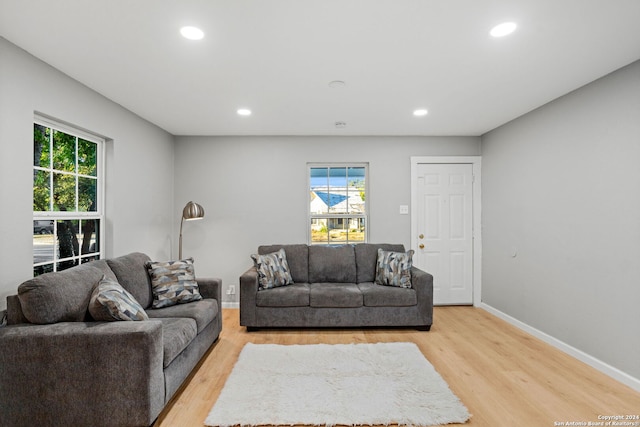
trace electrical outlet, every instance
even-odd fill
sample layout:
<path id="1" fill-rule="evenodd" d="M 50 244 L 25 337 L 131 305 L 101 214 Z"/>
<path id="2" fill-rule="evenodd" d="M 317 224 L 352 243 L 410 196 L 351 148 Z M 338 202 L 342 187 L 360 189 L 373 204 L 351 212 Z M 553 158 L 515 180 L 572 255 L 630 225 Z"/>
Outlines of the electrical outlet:
<path id="1" fill-rule="evenodd" d="M 409 214 L 409 206 L 407 205 L 400 205 L 399 209 L 399 213 L 403 215 Z"/>
<path id="2" fill-rule="evenodd" d="M 228 287 L 227 294 L 230 295 L 235 295 L 236 291 L 235 289 L 235 285 L 231 285 Z"/>

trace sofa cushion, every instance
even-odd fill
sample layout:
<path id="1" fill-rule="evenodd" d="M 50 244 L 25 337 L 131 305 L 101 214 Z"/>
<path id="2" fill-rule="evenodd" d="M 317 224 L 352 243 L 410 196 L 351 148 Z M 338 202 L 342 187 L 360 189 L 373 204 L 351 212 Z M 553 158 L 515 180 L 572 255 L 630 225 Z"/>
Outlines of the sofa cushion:
<path id="1" fill-rule="evenodd" d="M 378 248 L 378 257 L 375 284 L 406 288 L 411 288 L 411 271 L 413 250 L 405 252 L 385 251 Z"/>
<path id="2" fill-rule="evenodd" d="M 152 308 L 147 310 L 147 315 L 151 318 L 190 318 L 196 321 L 197 333 L 199 333 L 207 327 L 219 314 L 217 301 L 214 299 L 203 299 L 203 300 L 156 309 Z"/>
<path id="3" fill-rule="evenodd" d="M 289 285 L 293 283 L 288 264 L 285 249 L 281 249 L 275 252 L 266 254 L 252 254 L 251 257 L 257 270 L 258 276 L 259 290 L 269 289 L 277 287 Z"/>
<path id="4" fill-rule="evenodd" d="M 123 256 L 106 260 L 109 266 L 124 289 L 131 293 L 142 306 L 145 309 L 151 306 L 152 302 L 151 282 L 145 266 L 145 263 L 151 259 L 146 254 L 140 253 L 132 253 Z"/>
<path id="5" fill-rule="evenodd" d="M 123 320 L 127 321 L 148 320 L 148 317 L 144 310 L 131 294 L 124 289 L 121 285 L 114 280 L 107 278 L 105 274 L 99 283 L 93 290 L 89 306 L 89 312 L 94 319 L 100 321 L 106 321 Z"/>
<path id="6" fill-rule="evenodd" d="M 298 283 L 308 283 L 309 255 L 308 246 L 304 244 L 296 244 L 280 245 L 264 245 L 258 247 L 258 254 L 262 255 L 275 252 L 281 249 L 285 250 L 287 260 L 293 282 Z"/>
<path id="7" fill-rule="evenodd" d="M 371 307 L 404 307 L 417 305 L 417 292 L 413 289 L 406 289 L 397 287 L 378 285 L 374 283 L 369 282 L 357 284 L 362 293 L 364 306 Z"/>
<path id="8" fill-rule="evenodd" d="M 256 293 L 256 305 L 262 307 L 304 307 L 309 306 L 309 285 L 305 283 L 296 283 L 288 286 L 270 289 Z"/>
<path id="9" fill-rule="evenodd" d="M 314 283 L 310 285 L 310 306 L 318 308 L 324 307 L 329 308 L 348 308 L 361 307 L 363 304 L 363 297 L 362 293 L 356 284 L 350 283 Z"/>
<path id="10" fill-rule="evenodd" d="M 48 324 L 67 321 L 84 321 L 93 289 L 103 276 L 103 272 L 88 263 L 59 272 L 47 273 L 24 282 L 18 288 L 18 295 L 24 316 L 29 322 L 37 324 Z"/>
<path id="11" fill-rule="evenodd" d="M 163 367 L 165 368 L 190 344 L 197 334 L 197 328 L 195 319 L 185 318 L 157 318 L 152 320 L 162 322 L 163 352 Z"/>
<path id="12" fill-rule="evenodd" d="M 309 283 L 318 283 L 322 282 L 339 283 L 355 283 L 357 279 L 355 253 L 352 245 L 330 246 L 325 246 L 315 245 L 309 247 Z"/>
<path id="13" fill-rule="evenodd" d="M 152 308 L 160 308 L 189 302 L 198 301 L 202 299 L 195 277 L 195 270 L 193 264 L 193 258 L 188 259 L 162 262 L 157 262 L 147 261 L 145 264 L 148 270 L 151 280 L 153 299 Z"/>
<path id="14" fill-rule="evenodd" d="M 356 283 L 375 282 L 378 252 L 378 248 L 387 251 L 405 252 L 405 247 L 401 244 L 379 244 L 363 243 L 354 245 L 355 257 L 356 257 L 357 279 Z"/>

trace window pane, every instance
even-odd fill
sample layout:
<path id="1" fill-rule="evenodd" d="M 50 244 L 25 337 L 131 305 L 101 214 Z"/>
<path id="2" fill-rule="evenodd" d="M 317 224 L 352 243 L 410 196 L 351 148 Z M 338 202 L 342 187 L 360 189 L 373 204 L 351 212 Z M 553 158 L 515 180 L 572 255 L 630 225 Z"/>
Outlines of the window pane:
<path id="1" fill-rule="evenodd" d="M 79 236 L 81 252 L 82 255 L 99 252 L 99 220 L 82 220 L 81 223 L 80 235 Z"/>
<path id="2" fill-rule="evenodd" d="M 42 125 L 34 124 L 34 166 L 50 168 L 50 135 L 51 129 Z"/>
<path id="3" fill-rule="evenodd" d="M 78 259 L 72 259 L 74 260 L 70 260 L 62 261 L 56 264 L 56 271 L 60 271 L 68 269 L 80 264 Z"/>
<path id="4" fill-rule="evenodd" d="M 326 201 L 322 196 L 328 193 L 328 168 L 310 168 L 310 214 L 323 214 L 328 212 L 328 205 Z"/>
<path id="5" fill-rule="evenodd" d="M 62 171 L 75 172 L 76 156 L 76 137 L 59 131 L 54 130 L 53 147 L 53 168 Z"/>
<path id="6" fill-rule="evenodd" d="M 46 171 L 34 169 L 33 176 L 33 212 L 43 212 L 50 211 L 50 174 Z"/>
<path id="7" fill-rule="evenodd" d="M 35 264 L 44 262 L 53 261 L 54 257 L 54 250 L 55 248 L 53 230 L 53 221 L 49 220 L 33 220 L 33 263 Z"/>
<path id="8" fill-rule="evenodd" d="M 346 176 L 347 168 L 345 167 L 340 167 L 336 168 L 334 167 L 329 169 L 329 187 L 346 187 L 347 183 L 347 174 Z"/>
<path id="9" fill-rule="evenodd" d="M 362 218 L 351 218 L 350 221 L 348 238 L 350 243 L 361 243 L 365 242 L 365 220 Z"/>
<path id="10" fill-rule="evenodd" d="M 79 189 L 78 211 L 83 212 L 95 212 L 97 209 L 97 205 L 96 201 L 97 195 L 97 180 L 93 178 L 78 177 L 78 183 Z"/>
<path id="11" fill-rule="evenodd" d="M 327 220 L 325 219 L 311 219 L 311 238 L 312 244 L 321 243 L 327 244 L 329 241 L 328 235 Z"/>
<path id="12" fill-rule="evenodd" d="M 365 214 L 365 167 L 350 167 L 348 171 L 349 190 L 348 213 Z"/>
<path id="13" fill-rule="evenodd" d="M 97 144 L 78 138 L 78 173 L 80 174 L 92 176 L 97 176 Z"/>
<path id="14" fill-rule="evenodd" d="M 95 256 L 91 256 L 83 257 L 81 259 L 81 263 L 84 264 L 93 261 L 99 260 L 101 256 L 97 255 L 93 255 Z"/>
<path id="15" fill-rule="evenodd" d="M 78 231 L 78 226 L 79 220 L 59 220 L 57 223 L 57 233 L 58 257 L 60 259 L 65 258 L 74 257 L 79 255 L 79 244 L 77 235 Z"/>
<path id="16" fill-rule="evenodd" d="M 324 167 L 316 168 L 311 167 L 310 170 L 310 184 L 312 188 L 326 188 L 328 185 L 328 168 Z"/>
<path id="17" fill-rule="evenodd" d="M 329 229 L 330 243 L 341 243 L 341 244 L 357 242 L 364 242 L 364 227 L 360 225 L 362 220 L 359 218 L 333 218 L 328 220 L 329 224 Z"/>
<path id="18" fill-rule="evenodd" d="M 69 175 L 57 173 L 54 173 L 53 180 L 54 189 L 53 189 L 54 211 L 67 211 L 74 212 L 76 209 L 75 203 L 76 199 L 76 180 L 73 175 Z"/>
<path id="19" fill-rule="evenodd" d="M 328 210 L 328 206 L 324 199 L 320 195 L 328 193 L 315 190 L 311 190 L 310 197 L 310 214 L 325 214 Z"/>
<path id="20" fill-rule="evenodd" d="M 358 166 L 360 167 L 349 167 L 348 170 L 349 181 L 353 183 L 358 183 L 356 182 L 360 181 L 364 182 L 366 174 L 365 173 L 365 167 L 362 167 Z"/>
<path id="21" fill-rule="evenodd" d="M 346 213 L 348 212 L 347 208 L 348 204 L 347 184 L 346 167 L 340 168 L 329 168 L 329 191 L 327 197 L 330 213 Z M 330 223 L 330 229 L 332 228 Z"/>
<path id="22" fill-rule="evenodd" d="M 47 265 L 34 266 L 33 274 L 34 278 L 42 274 L 50 272 L 53 272 L 53 264 L 45 264 Z"/>
<path id="23" fill-rule="evenodd" d="M 330 243 L 347 243 L 347 230 L 344 225 L 346 221 L 344 218 L 328 218 L 329 234 L 329 239 Z"/>

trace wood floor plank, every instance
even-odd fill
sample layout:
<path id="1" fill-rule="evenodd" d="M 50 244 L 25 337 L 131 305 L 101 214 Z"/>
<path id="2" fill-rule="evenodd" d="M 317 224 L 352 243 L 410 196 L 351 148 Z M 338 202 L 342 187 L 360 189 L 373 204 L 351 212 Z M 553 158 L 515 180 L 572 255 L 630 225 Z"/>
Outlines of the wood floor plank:
<path id="1" fill-rule="evenodd" d="M 244 345 L 249 342 L 283 344 L 414 342 L 466 406 L 473 417 L 464 426 L 553 426 L 568 422 L 597 422 L 599 415 L 640 415 L 640 393 L 616 381 L 587 365 L 497 318 L 484 310 L 472 307 L 435 307 L 434 312 L 434 325 L 429 333 L 408 329 L 358 329 L 264 330 L 248 333 L 239 324 L 239 311 L 235 309 L 223 309 L 223 330 L 218 341 L 158 418 L 153 427 L 188 427 L 201 426 L 220 393 Z"/>

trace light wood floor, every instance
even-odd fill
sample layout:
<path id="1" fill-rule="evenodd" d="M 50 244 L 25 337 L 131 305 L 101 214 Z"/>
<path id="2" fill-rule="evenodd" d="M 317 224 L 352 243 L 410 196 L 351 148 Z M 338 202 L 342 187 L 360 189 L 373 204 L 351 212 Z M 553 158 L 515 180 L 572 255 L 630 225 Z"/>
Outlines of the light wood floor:
<path id="1" fill-rule="evenodd" d="M 203 426 L 204 421 L 217 398 L 239 354 L 245 343 L 309 344 L 322 343 L 414 342 L 472 414 L 472 418 L 464 425 L 473 426 L 552 426 L 570 422 L 598 423 L 598 415 L 640 415 L 640 393 L 624 385 L 482 310 L 471 307 L 435 307 L 434 322 L 430 333 L 404 329 L 389 330 L 267 330 L 248 333 L 239 324 L 239 312 L 235 309 L 223 309 L 223 330 L 219 339 L 155 423 L 154 427 L 182 427 Z"/>

